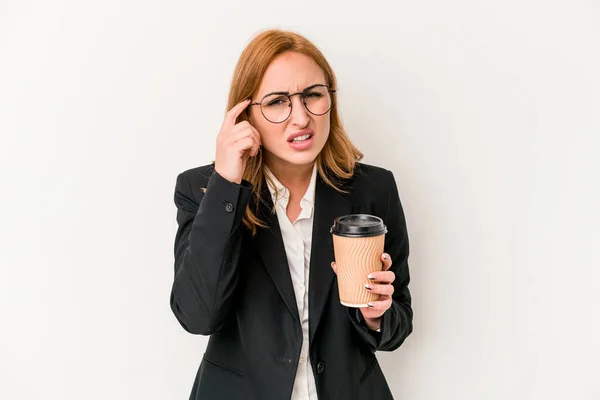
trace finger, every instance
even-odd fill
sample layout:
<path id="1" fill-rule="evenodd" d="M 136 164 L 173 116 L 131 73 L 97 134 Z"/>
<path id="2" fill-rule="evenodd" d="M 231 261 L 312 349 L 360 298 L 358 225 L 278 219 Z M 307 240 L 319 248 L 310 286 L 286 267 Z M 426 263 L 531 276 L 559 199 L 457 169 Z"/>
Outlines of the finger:
<path id="1" fill-rule="evenodd" d="M 381 257 L 383 264 L 382 270 L 386 271 L 387 270 L 391 267 L 392 263 L 392 261 L 390 255 L 386 253 L 383 253 Z"/>
<path id="2" fill-rule="evenodd" d="M 230 109 L 226 114 L 223 123 L 222 128 L 225 128 L 227 126 L 231 126 L 235 125 L 235 122 L 240 114 L 241 114 L 243 110 L 247 108 L 252 101 L 249 99 L 245 99 Z"/>
<path id="3" fill-rule="evenodd" d="M 368 275 L 369 280 L 376 282 L 385 283 L 393 283 L 395 279 L 395 273 L 392 271 L 383 271 L 379 272 L 374 272 Z"/>
<path id="4" fill-rule="evenodd" d="M 256 133 L 251 129 L 247 128 L 245 128 L 238 131 L 231 133 L 230 137 L 226 140 L 225 145 L 227 146 L 232 145 L 241 140 L 247 137 L 251 138 L 253 140 L 257 143 L 258 146 L 260 146 L 260 143 Z"/>
<path id="5" fill-rule="evenodd" d="M 333 262 L 332 261 L 331 266 L 335 274 L 337 275 L 337 267 L 335 262 Z"/>
<path id="6" fill-rule="evenodd" d="M 249 129 L 256 134 L 256 136 L 259 140 L 260 143 L 260 134 L 256 129 L 250 122 L 251 121 L 243 121 L 238 123 L 232 128 L 232 132 L 239 130 L 245 129 Z"/>
<path id="7" fill-rule="evenodd" d="M 247 124 L 247 128 L 251 130 L 256 140 L 260 147 L 262 144 L 262 140 L 260 134 L 256 128 L 255 128 L 248 122 Z M 247 122 L 246 120 L 245 122 Z"/>
<path id="8" fill-rule="evenodd" d="M 390 296 L 382 296 L 381 295 L 380 300 L 371 302 L 368 303 L 368 307 L 373 310 L 381 311 L 385 311 L 389 309 L 390 308 L 392 304 L 392 300 Z"/>
<path id="9" fill-rule="evenodd" d="M 249 155 L 254 156 L 257 154 L 260 148 L 260 144 L 258 141 L 256 133 L 247 128 L 237 133 L 230 137 L 225 145 L 226 146 L 235 146 L 236 143 L 249 137 L 253 142 Z"/>
<path id="10" fill-rule="evenodd" d="M 254 146 L 256 145 L 256 143 L 253 138 L 249 137 L 247 137 L 238 141 L 234 144 L 234 148 L 237 150 L 238 154 L 242 155 L 244 152 L 250 149 Z"/>
<path id="11" fill-rule="evenodd" d="M 391 296 L 394 292 L 394 286 L 390 284 L 376 284 L 370 283 L 366 285 L 365 284 L 365 288 L 370 291 L 374 293 L 378 293 L 378 294 Z"/>
<path id="12" fill-rule="evenodd" d="M 253 144 L 251 148 L 247 154 L 253 157 L 257 155 L 259 151 L 260 147 L 260 144 L 255 134 L 252 134 L 251 139 L 252 137 L 253 143 Z"/>
<path id="13" fill-rule="evenodd" d="M 233 143 L 229 144 L 228 147 L 235 149 L 239 152 L 248 151 L 247 155 L 252 156 L 256 155 L 258 153 L 260 146 L 252 135 L 245 135 L 247 136 L 242 136 L 237 140 Z"/>
<path id="14" fill-rule="evenodd" d="M 260 147 L 262 144 L 260 133 L 247 121 L 242 121 L 234 126 L 227 134 L 227 138 L 225 139 L 229 142 L 234 142 L 240 138 L 242 132 L 250 132 L 255 138 Z"/>

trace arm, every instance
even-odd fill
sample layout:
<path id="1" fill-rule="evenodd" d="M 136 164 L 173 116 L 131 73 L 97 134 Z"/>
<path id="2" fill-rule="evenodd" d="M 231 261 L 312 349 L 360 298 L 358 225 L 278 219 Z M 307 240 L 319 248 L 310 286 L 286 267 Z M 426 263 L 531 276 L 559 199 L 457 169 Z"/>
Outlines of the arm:
<path id="1" fill-rule="evenodd" d="M 350 318 L 360 336 L 368 345 L 371 351 L 391 351 L 397 349 L 412 332 L 412 322 L 413 314 L 411 306 L 411 296 L 408 287 L 410 279 L 408 264 L 409 244 L 405 218 L 399 197 L 397 186 L 392 173 L 388 170 L 389 178 L 388 185 L 389 189 L 384 221 L 388 229 L 385 239 L 385 251 L 391 256 L 392 264 L 389 270 L 394 272 L 395 276 L 391 307 L 382 315 L 380 323 L 380 332 L 376 332 L 367 328 L 366 323 L 359 309 L 348 309 Z"/>
<path id="2" fill-rule="evenodd" d="M 180 174 L 177 179 L 174 198 L 177 209 L 177 219 L 178 227 L 174 244 L 175 262 L 175 271 L 170 300 L 171 308 L 177 319 L 186 331 L 196 334 L 209 335 L 218 331 L 222 327 L 231 308 L 234 294 L 238 279 L 238 267 L 242 241 L 242 219 L 250 197 L 252 186 L 244 180 L 241 185 L 228 181 L 215 172 L 209 179 L 204 193 L 200 188 L 193 188 L 185 174 Z M 199 199 L 197 205 L 194 195 Z"/>

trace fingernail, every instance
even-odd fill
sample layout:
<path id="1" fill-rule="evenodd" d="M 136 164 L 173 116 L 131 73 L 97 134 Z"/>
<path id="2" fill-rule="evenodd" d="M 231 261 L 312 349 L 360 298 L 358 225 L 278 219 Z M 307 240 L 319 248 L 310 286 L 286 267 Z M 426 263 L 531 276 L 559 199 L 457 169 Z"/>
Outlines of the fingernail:
<path id="1" fill-rule="evenodd" d="M 375 278 L 373 274 L 369 274 L 368 277 L 368 279 L 372 280 L 376 279 Z"/>
<path id="2" fill-rule="evenodd" d="M 372 290 L 372 287 L 368 284 L 366 284 L 365 287 L 367 290 Z"/>
<path id="3" fill-rule="evenodd" d="M 388 258 L 387 254 L 383 254 L 383 259 L 387 259 Z"/>

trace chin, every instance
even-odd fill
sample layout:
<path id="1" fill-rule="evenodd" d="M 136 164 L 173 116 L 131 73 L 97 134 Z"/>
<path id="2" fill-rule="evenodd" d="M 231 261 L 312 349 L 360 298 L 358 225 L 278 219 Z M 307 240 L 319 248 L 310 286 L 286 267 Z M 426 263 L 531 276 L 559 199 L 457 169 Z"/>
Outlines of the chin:
<path id="1" fill-rule="evenodd" d="M 307 151 L 305 152 L 301 152 L 294 154 L 274 154 L 275 158 L 282 162 L 292 165 L 301 166 L 309 165 L 314 163 L 318 155 L 319 154 L 312 151 Z"/>
<path id="2" fill-rule="evenodd" d="M 305 151 L 307 152 L 302 152 L 290 155 L 284 159 L 291 164 L 300 165 L 306 165 L 314 163 L 319 154 L 319 151 Z"/>

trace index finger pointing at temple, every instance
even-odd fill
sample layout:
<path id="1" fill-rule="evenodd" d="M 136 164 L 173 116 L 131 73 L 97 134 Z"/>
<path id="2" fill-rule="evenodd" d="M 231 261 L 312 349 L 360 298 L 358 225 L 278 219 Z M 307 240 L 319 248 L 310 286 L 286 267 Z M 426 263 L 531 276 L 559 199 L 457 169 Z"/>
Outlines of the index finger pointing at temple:
<path id="1" fill-rule="evenodd" d="M 250 103 L 250 99 L 246 99 L 241 102 L 237 104 L 228 111 L 225 116 L 223 124 L 223 127 L 227 126 L 231 126 L 235 125 L 235 122 L 238 117 L 243 111 L 243 110 L 247 108 Z"/>

